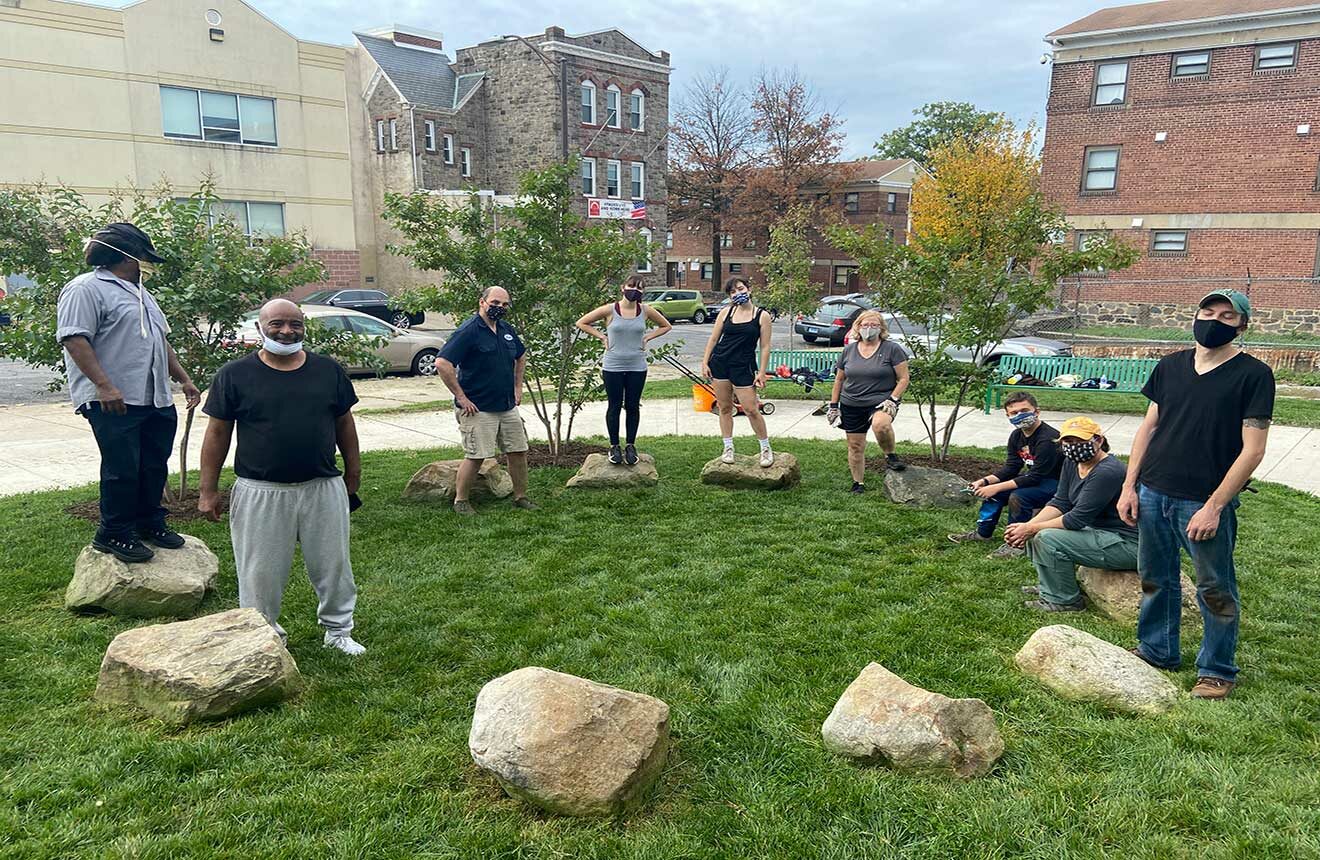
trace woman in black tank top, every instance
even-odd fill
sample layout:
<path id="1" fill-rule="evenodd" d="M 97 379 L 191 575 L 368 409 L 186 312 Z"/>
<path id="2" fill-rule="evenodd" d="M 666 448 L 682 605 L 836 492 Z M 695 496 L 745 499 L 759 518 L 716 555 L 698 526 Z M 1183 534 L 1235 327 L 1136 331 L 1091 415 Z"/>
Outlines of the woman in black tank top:
<path id="1" fill-rule="evenodd" d="M 702 374 L 711 379 L 718 403 L 720 429 L 724 445 L 721 461 L 727 464 L 735 463 L 733 440 L 734 397 L 738 401 L 760 443 L 760 466 L 769 467 L 773 462 L 765 421 L 758 408 L 755 388 L 764 388 L 770 348 L 771 315 L 751 303 L 750 285 L 743 277 L 733 276 L 724 283 L 724 290 L 732 302 L 718 315 L 703 356 Z M 757 369 L 757 354 L 759 346 L 761 371 Z"/>

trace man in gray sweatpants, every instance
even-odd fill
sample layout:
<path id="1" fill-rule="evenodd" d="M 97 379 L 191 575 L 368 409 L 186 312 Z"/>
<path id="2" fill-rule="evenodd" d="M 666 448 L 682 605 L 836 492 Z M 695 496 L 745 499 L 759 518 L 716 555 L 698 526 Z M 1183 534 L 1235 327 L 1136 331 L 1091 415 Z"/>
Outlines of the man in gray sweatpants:
<path id="1" fill-rule="evenodd" d="M 225 365 L 214 379 L 203 410 L 210 418 L 203 443 L 199 509 L 215 522 L 219 520 L 218 478 L 237 424 L 236 481 L 230 496 L 231 536 L 237 572 L 240 606 L 257 608 L 284 638 L 278 619 L 296 544 L 301 544 L 307 572 L 318 598 L 318 621 L 324 630 L 324 645 L 354 657 L 366 650 L 351 637 L 356 594 L 349 556 L 349 512 L 360 483 L 359 442 L 350 408 L 358 401 L 350 381 L 337 361 L 303 350 L 304 318 L 297 304 L 275 299 L 262 307 L 257 325 L 264 339 L 261 349 Z M 336 464 L 336 448 L 343 454 L 342 476 Z"/>

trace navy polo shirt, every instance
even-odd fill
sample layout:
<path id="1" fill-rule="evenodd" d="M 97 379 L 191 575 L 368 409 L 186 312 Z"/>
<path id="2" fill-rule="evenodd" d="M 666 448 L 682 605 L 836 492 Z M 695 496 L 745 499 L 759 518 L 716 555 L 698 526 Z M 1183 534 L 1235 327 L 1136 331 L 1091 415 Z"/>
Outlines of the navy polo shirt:
<path id="1" fill-rule="evenodd" d="M 458 327 L 440 352 L 440 357 L 457 366 L 459 384 L 468 398 L 482 412 L 503 412 L 514 408 L 514 363 L 525 353 L 525 348 L 513 327 L 502 320 L 498 321 L 494 332 L 477 313 L 468 319 Z"/>

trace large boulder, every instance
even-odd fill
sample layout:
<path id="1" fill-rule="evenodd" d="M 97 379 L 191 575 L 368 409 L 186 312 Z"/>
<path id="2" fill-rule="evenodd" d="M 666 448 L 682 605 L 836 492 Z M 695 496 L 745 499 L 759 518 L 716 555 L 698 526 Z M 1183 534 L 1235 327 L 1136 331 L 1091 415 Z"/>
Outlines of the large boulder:
<path id="1" fill-rule="evenodd" d="M 403 498 L 409 500 L 450 502 L 454 500 L 458 469 L 464 460 L 435 461 L 419 469 L 410 479 L 403 492 Z M 496 459 L 487 459 L 483 463 L 471 487 L 469 501 L 475 502 L 490 501 L 507 497 L 513 494 L 512 478 Z"/>
<path id="2" fill-rule="evenodd" d="M 277 632 L 256 609 L 235 609 L 190 620 L 137 628 L 117 635 L 108 648 L 101 664 L 95 698 L 106 704 L 136 706 L 163 721 L 176 724 L 224 717 L 258 706 L 276 703 L 294 694 L 301 686 L 300 672 Z"/>
<path id="3" fill-rule="evenodd" d="M 552 812 L 569 815 L 616 815 L 632 807 L 662 769 L 669 747 L 668 706 L 658 699 L 538 667 L 525 667 L 488 682 L 478 694 L 469 740 L 470 753 L 478 766 L 492 774 L 510 795 Z"/>
<path id="4" fill-rule="evenodd" d="M 955 508 L 967 506 L 977 499 L 966 491 L 968 482 L 956 474 L 942 470 L 912 465 L 908 465 L 904 471 L 886 470 L 883 480 L 884 488 L 890 500 L 896 503 L 916 507 Z"/>
<path id="5" fill-rule="evenodd" d="M 1053 625 L 1038 629 L 1015 656 L 1016 665 L 1025 673 L 1036 678 L 1063 698 L 1100 704 L 1119 711 L 1147 715 L 1158 714 L 1168 710 L 1180 697 L 1179 691 L 1161 672 L 1126 650 L 1089 634 L 1066 625 Z"/>
<path id="6" fill-rule="evenodd" d="M 1081 566 L 1076 574 L 1079 585 L 1093 607 L 1113 620 L 1133 625 L 1137 622 L 1142 594 L 1141 580 L 1137 570 L 1112 570 Z M 1200 626 L 1201 618 L 1196 601 L 1196 585 L 1184 574 L 1180 574 L 1182 587 L 1181 602 L 1182 623 Z"/>
<path id="7" fill-rule="evenodd" d="M 219 560 L 203 541 L 193 536 L 184 535 L 185 545 L 178 549 L 156 549 L 154 557 L 146 562 L 129 564 L 89 546 L 83 549 L 76 561 L 74 575 L 66 590 L 65 604 L 68 609 L 79 612 L 108 612 L 118 616 L 142 618 L 191 616 L 200 606 L 206 591 L 214 589 L 219 570 Z"/>
<path id="8" fill-rule="evenodd" d="M 1005 749 L 990 708 L 980 699 L 953 699 L 912 685 L 877 663 L 870 663 L 845 691 L 821 728 L 826 748 L 843 755 L 904 770 L 933 771 L 963 777 L 986 775 Z"/>
<path id="9" fill-rule="evenodd" d="M 611 464 L 606 455 L 601 453 L 593 453 L 587 456 L 578 472 L 568 480 L 567 487 L 611 489 L 626 489 L 652 487 L 658 483 L 658 473 L 653 455 L 639 454 L 639 462 L 633 466 Z"/>
<path id="10" fill-rule="evenodd" d="M 735 463 L 725 464 L 718 457 L 706 463 L 701 472 L 701 482 L 708 484 L 743 489 L 762 489 L 769 490 L 794 487 L 800 482 L 800 468 L 797 458 L 791 453 L 775 452 L 773 466 L 761 467 L 758 456 L 735 455 Z"/>

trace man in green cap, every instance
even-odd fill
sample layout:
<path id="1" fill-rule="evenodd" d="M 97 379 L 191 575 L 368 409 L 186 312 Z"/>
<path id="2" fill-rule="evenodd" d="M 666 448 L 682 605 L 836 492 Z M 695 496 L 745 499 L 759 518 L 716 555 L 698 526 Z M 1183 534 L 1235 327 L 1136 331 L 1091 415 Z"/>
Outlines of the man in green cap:
<path id="1" fill-rule="evenodd" d="M 1157 365 L 1142 391 L 1151 402 L 1133 441 L 1125 483 L 1118 507 L 1121 518 L 1139 532 L 1138 568 L 1143 589 L 1134 654 L 1158 668 L 1172 670 L 1180 666 L 1180 549 L 1192 558 L 1204 631 L 1197 659 L 1198 679 L 1191 693 L 1196 698 L 1223 699 L 1233 690 L 1238 669 L 1235 661 L 1240 609 L 1234 562 L 1237 497 L 1264 456 L 1275 396 L 1274 378 L 1269 366 L 1242 351 L 1233 341 L 1246 330 L 1250 314 L 1248 296 L 1231 289 L 1213 291 L 1202 299 L 1192 329 L 1197 346 L 1166 356 Z"/>

